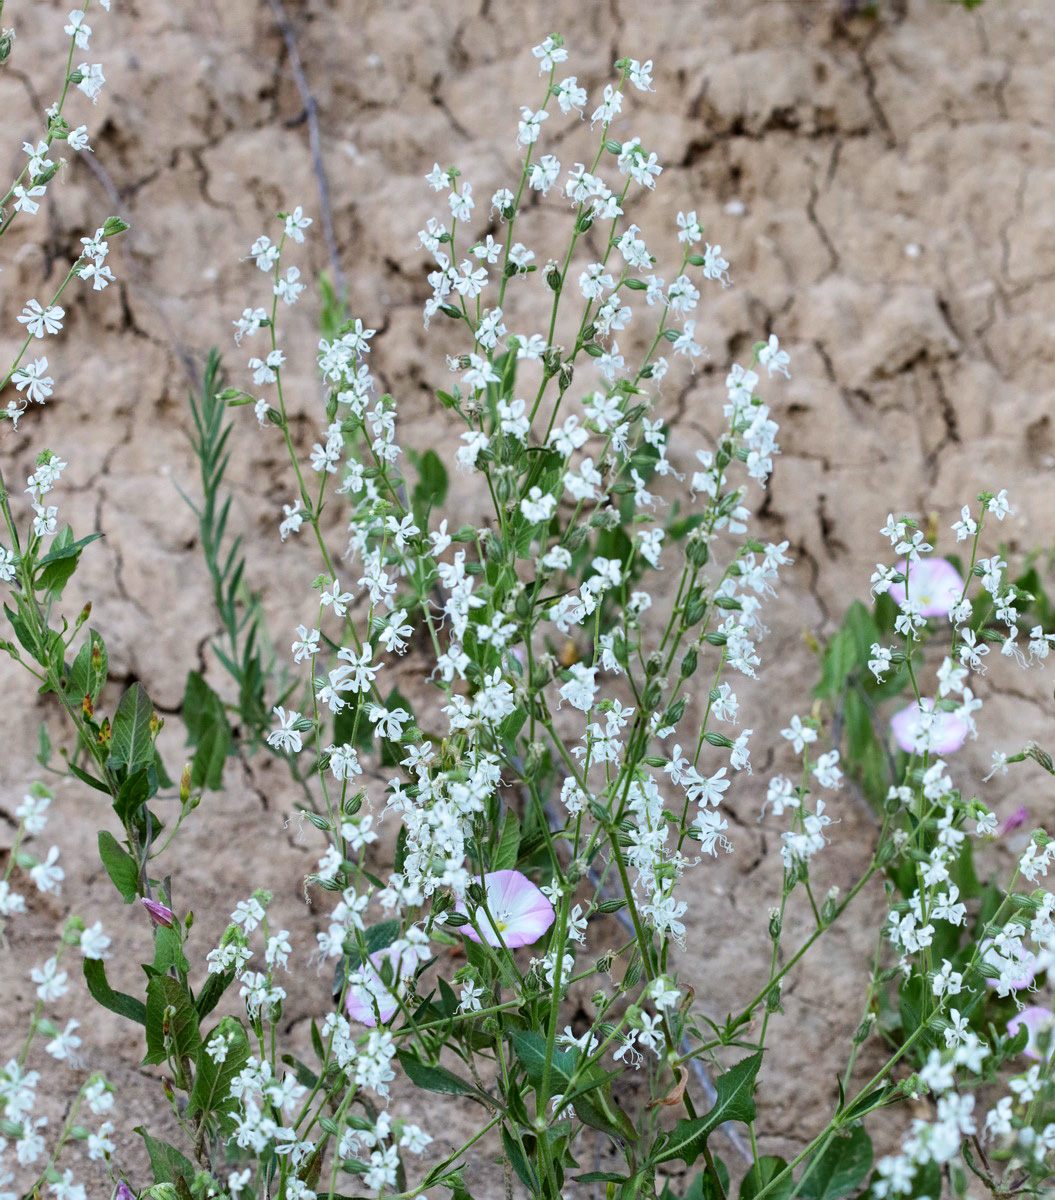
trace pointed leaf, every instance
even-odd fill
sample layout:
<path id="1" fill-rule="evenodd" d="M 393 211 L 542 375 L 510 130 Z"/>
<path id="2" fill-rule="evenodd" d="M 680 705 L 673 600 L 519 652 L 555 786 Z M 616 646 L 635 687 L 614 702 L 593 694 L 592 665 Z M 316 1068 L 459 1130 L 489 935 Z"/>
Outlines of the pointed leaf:
<path id="1" fill-rule="evenodd" d="M 424 1064 L 411 1053 L 400 1052 L 398 1056 L 400 1064 L 408 1077 L 417 1087 L 430 1092 L 453 1095 L 479 1095 L 477 1089 L 473 1086 L 442 1066 Z"/>
<path id="2" fill-rule="evenodd" d="M 133 857 L 121 847 L 114 836 L 107 831 L 100 831 L 98 835 L 98 845 L 101 860 L 109 876 L 126 904 L 132 903 L 136 897 L 139 878 L 139 869 Z"/>
<path id="3" fill-rule="evenodd" d="M 179 981 L 168 976 L 155 976 L 149 980 L 147 987 L 146 1024 L 147 1053 L 143 1061 L 146 1066 L 165 1063 L 168 1059 L 165 1034 L 167 1029 L 174 1055 L 178 1058 L 195 1056 L 200 1044 L 200 1037 L 197 1016 L 187 991 Z"/>
<path id="4" fill-rule="evenodd" d="M 660 1144 L 651 1161 L 657 1163 L 680 1159 L 691 1166 L 701 1152 L 710 1133 L 720 1125 L 730 1121 L 749 1123 L 755 1119 L 756 1111 L 753 1095 L 755 1080 L 762 1061 L 762 1051 L 740 1061 L 716 1080 L 717 1099 L 711 1110 L 704 1117 L 680 1120 L 664 1143 Z"/>
<path id="5" fill-rule="evenodd" d="M 89 992 L 95 1000 L 107 1009 L 142 1025 L 146 1025 L 147 1013 L 146 1006 L 139 1000 L 127 994 L 114 991 L 108 983 L 103 962 L 97 959 L 85 959 L 83 963 L 83 971 Z"/>
<path id="6" fill-rule="evenodd" d="M 193 1118 L 198 1112 L 217 1115 L 225 1132 L 231 1121 L 238 1101 L 230 1093 L 231 1084 L 248 1061 L 250 1050 L 246 1033 L 240 1021 L 229 1016 L 223 1018 L 209 1036 L 203 1040 L 198 1052 L 194 1085 L 189 1098 L 187 1116 Z M 222 1063 L 215 1062 L 207 1049 L 208 1044 L 219 1033 L 227 1042 L 227 1051 Z"/>
<path id="7" fill-rule="evenodd" d="M 862 1185 L 872 1165 L 873 1151 L 871 1139 L 863 1126 L 856 1126 L 847 1134 L 834 1136 L 819 1155 L 814 1154 L 808 1161 L 799 1186 L 799 1194 L 805 1200 L 838 1200 L 852 1192 Z"/>
<path id="8" fill-rule="evenodd" d="M 181 1175 L 185 1180 L 194 1180 L 196 1173 L 193 1164 L 176 1148 L 151 1136 L 141 1125 L 133 1129 L 143 1137 L 148 1153 L 155 1182 L 160 1183 L 175 1183 Z"/>
<path id="9" fill-rule="evenodd" d="M 94 706 L 97 701 L 108 676 L 108 657 L 103 638 L 93 629 L 89 629 L 87 639 L 81 647 L 72 665 L 66 690 L 77 707 L 82 704 L 85 696 L 89 697 Z"/>
<path id="10" fill-rule="evenodd" d="M 738 1200 L 753 1200 L 758 1193 L 769 1186 L 776 1177 L 786 1170 L 788 1164 L 783 1158 L 772 1156 L 761 1156 L 752 1166 L 741 1183 Z M 767 1191 L 766 1196 L 778 1200 L 783 1200 L 794 1190 L 794 1180 L 790 1171 L 781 1182 Z"/>
<path id="11" fill-rule="evenodd" d="M 123 766 L 131 772 L 153 762 L 154 748 L 151 724 L 154 717 L 154 709 L 146 691 L 140 683 L 136 682 L 122 696 L 113 720 L 111 741 L 110 766 L 114 768 Z"/>

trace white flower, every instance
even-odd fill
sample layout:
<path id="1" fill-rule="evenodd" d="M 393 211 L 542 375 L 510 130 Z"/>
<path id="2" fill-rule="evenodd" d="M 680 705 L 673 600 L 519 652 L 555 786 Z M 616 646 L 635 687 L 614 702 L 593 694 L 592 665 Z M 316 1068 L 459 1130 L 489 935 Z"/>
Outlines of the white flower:
<path id="1" fill-rule="evenodd" d="M 80 942 L 80 949 L 85 958 L 98 960 L 108 957 L 107 952 L 112 940 L 104 933 L 101 922 L 97 921 L 81 933 Z"/>

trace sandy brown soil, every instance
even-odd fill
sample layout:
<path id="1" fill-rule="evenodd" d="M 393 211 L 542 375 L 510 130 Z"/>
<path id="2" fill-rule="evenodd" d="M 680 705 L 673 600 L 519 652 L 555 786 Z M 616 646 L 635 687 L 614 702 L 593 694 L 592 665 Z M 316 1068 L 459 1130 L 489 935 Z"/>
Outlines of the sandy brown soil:
<path id="1" fill-rule="evenodd" d="M 398 399 L 407 444 L 451 441 L 431 391 L 446 380 L 442 331 L 425 341 L 419 316 L 426 284 L 415 232 L 436 208 L 421 178 L 436 158 L 460 166 L 482 197 L 513 178 L 516 108 L 540 92 L 530 45 L 554 28 L 566 33 L 578 78 L 595 94 L 619 54 L 655 59 L 655 94 L 635 99 L 625 123 L 666 165 L 658 195 L 636 214 L 655 252 L 673 251 L 673 212 L 693 206 L 732 264 L 734 289 L 710 293 L 699 326 L 713 357 L 690 386 L 669 386 L 664 408 L 695 446 L 715 427 L 726 366 L 772 328 L 793 354 L 793 382 L 769 385 L 784 452 L 760 513 L 766 538 L 788 539 L 797 562 L 770 613 L 763 686 L 739 688 L 748 723 L 775 736 L 756 737 L 755 770 L 728 793 L 737 852 L 709 869 L 709 895 L 693 917 L 685 970 L 708 1013 L 719 1019 L 764 978 L 765 915 L 780 886 L 775 833 L 756 822 L 768 773 L 784 762 L 775 732 L 791 712 L 808 710 L 816 666 L 802 633 L 827 633 L 852 599 L 865 596 L 888 510 L 938 515 L 942 530 L 980 489 L 1009 487 L 1017 514 L 999 530 L 1011 555 L 1052 544 L 1055 360 L 1050 333 L 1054 293 L 1055 11 L 1045 4 L 988 3 L 977 15 L 925 0 L 875 20 L 840 21 L 838 0 L 676 0 L 537 3 L 289 2 L 286 9 L 318 111 L 336 235 L 352 313 L 377 329 L 373 368 Z M 246 356 L 230 344 L 231 319 L 263 299 L 260 274 L 240 259 L 280 207 L 321 211 L 304 107 L 272 6 L 262 0 L 117 0 L 110 20 L 98 14 L 94 49 L 110 81 L 96 108 L 80 104 L 97 152 L 51 188 L 48 206 L 4 258 L 0 308 L 5 348 L 22 302 L 56 280 L 78 238 L 114 210 L 133 224 L 114 258 L 120 286 L 72 300 L 66 336 L 47 347 L 59 396 L 2 439 L 3 468 L 15 480 L 45 444 L 71 462 L 58 502 L 79 533 L 102 529 L 64 601 L 71 616 L 87 598 L 111 651 L 113 690 L 140 678 L 170 722 L 163 736 L 173 769 L 183 754 L 177 714 L 187 670 L 201 667 L 221 687 L 206 641 L 216 627 L 191 515 L 175 489 L 196 490 L 184 399 L 208 347 L 219 343 L 235 373 Z M 262 884 L 276 891 L 275 912 L 305 958 L 322 915 L 304 904 L 301 882 L 319 848 L 317 835 L 287 820 L 296 796 L 281 771 L 260 761 L 230 767 L 225 794 L 207 796 L 170 859 L 178 903 L 196 910 L 195 947 L 204 956 L 237 900 Z M 868 901 L 793 980 L 765 1076 L 762 1149 L 794 1153 L 825 1121 L 873 946 L 876 905 Z M 51 833 L 62 849 L 68 878 L 62 902 L 38 901 L 12 928 L 3 959 L 2 1053 L 18 1038 L 33 994 L 25 973 L 48 954 L 69 905 L 115 937 L 112 976 L 132 983 L 151 939 L 146 921 L 120 906 L 95 857 L 95 830 L 110 819 L 92 792 L 61 786 Z M 319 568 L 306 541 L 279 547 L 276 518 L 291 495 L 278 442 L 244 411 L 232 444 L 237 519 L 280 646 L 308 610 L 308 583 Z M 15 56 L 0 75 L 6 165 L 14 167 L 50 92 L 65 3 L 13 1 L 3 15 L 20 30 Z M 59 1011 L 83 1020 L 86 1063 L 107 1069 L 119 1090 L 118 1165 L 135 1177 L 144 1160 L 131 1126 L 161 1114 L 165 1104 L 127 1026 L 70 996 Z M 990 732 L 963 753 L 964 788 L 978 788 L 992 748 L 1051 736 L 1051 676 L 1024 680 L 993 670 Z M 39 769 L 31 759 L 39 720 L 55 716 L 10 663 L 2 671 L 6 752 L 0 765 L 0 842 L 11 839 L 9 816 Z M 323 424 L 313 372 L 317 303 L 307 296 L 285 327 L 300 441 L 308 447 Z M 864 802 L 847 790 L 837 800 L 833 843 L 819 868 L 824 882 L 849 887 L 867 858 L 874 822 Z M 303 975 L 291 985 L 287 1013 L 295 1042 L 329 1001 L 326 976 Z M 1002 815 L 1022 802 L 1051 817 L 1051 791 L 1032 773 L 988 792 Z M 299 262 L 316 270 L 330 266 L 318 222 Z M 431 1128 L 443 1144 L 475 1120 L 452 1110 Z M 90 1195 L 106 1194 L 95 1166 Z"/>

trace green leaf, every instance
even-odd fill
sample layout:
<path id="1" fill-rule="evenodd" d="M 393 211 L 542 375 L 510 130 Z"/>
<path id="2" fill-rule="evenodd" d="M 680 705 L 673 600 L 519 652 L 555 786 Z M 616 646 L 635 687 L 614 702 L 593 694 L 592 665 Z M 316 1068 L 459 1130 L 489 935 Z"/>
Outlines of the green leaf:
<path id="1" fill-rule="evenodd" d="M 154 709 L 146 691 L 140 683 L 136 681 L 122 696 L 113 720 L 109 764 L 110 768 L 125 767 L 130 773 L 151 763 L 154 757 L 153 733 L 151 727 L 154 717 Z"/>
<path id="2" fill-rule="evenodd" d="M 98 835 L 99 854 L 105 869 L 126 904 L 132 903 L 136 897 L 139 878 L 139 869 L 133 857 L 121 847 L 114 836 L 107 831 L 100 831 Z"/>
<path id="3" fill-rule="evenodd" d="M 416 516 L 423 519 L 431 509 L 442 507 L 447 495 L 449 484 L 447 472 L 441 460 L 434 450 L 429 449 L 414 462 L 419 474 L 419 479 L 412 491 L 412 505 Z"/>
<path id="4" fill-rule="evenodd" d="M 88 544 L 101 536 L 98 532 L 77 541 L 73 540 L 71 528 L 67 524 L 56 536 L 47 555 L 36 564 L 36 583 L 42 588 L 56 595 L 60 595 L 65 585 L 76 570 L 81 550 Z"/>
<path id="5" fill-rule="evenodd" d="M 756 1195 L 770 1184 L 788 1165 L 784 1159 L 776 1156 L 761 1156 L 752 1166 L 741 1183 L 739 1194 L 740 1200 L 753 1200 Z M 794 1187 L 793 1177 L 790 1172 L 781 1183 L 770 1190 L 766 1195 L 774 1200 L 782 1200 L 790 1194 Z"/>
<path id="6" fill-rule="evenodd" d="M 729 1121 L 749 1123 L 755 1119 L 756 1111 L 753 1095 L 756 1077 L 762 1061 L 762 1052 L 760 1051 L 736 1064 L 716 1080 L 717 1099 L 711 1110 L 704 1117 L 680 1120 L 650 1160 L 655 1164 L 681 1158 L 687 1165 L 692 1165 L 701 1152 L 710 1133 L 719 1126 Z"/>
<path id="7" fill-rule="evenodd" d="M 124 780 L 120 787 L 118 794 L 113 806 L 117 816 L 125 827 L 134 821 L 143 805 L 153 796 L 156 789 L 152 789 L 149 771 L 145 768 L 137 771 Z"/>
<path id="8" fill-rule="evenodd" d="M 248 1038 L 240 1021 L 229 1016 L 223 1018 L 215 1029 L 202 1042 L 197 1055 L 195 1082 L 188 1101 L 187 1117 L 192 1117 L 198 1112 L 218 1115 L 221 1127 L 226 1133 L 233 1122 L 233 1114 L 239 1102 L 230 1093 L 231 1083 L 247 1063 L 250 1053 Z M 215 1063 L 205 1048 L 216 1034 L 222 1035 L 228 1042 L 226 1055 L 222 1063 Z"/>
<path id="9" fill-rule="evenodd" d="M 146 1007 L 141 1001 L 127 994 L 114 991 L 107 982 L 103 961 L 95 959 L 85 959 L 83 963 L 83 973 L 91 996 L 106 1009 L 142 1025 L 146 1025 L 147 1013 Z"/>
<path id="10" fill-rule="evenodd" d="M 87 639 L 82 645 L 72 665 L 66 691 L 77 706 L 81 705 L 86 695 L 94 706 L 97 701 L 108 676 L 108 657 L 104 641 L 94 629 L 89 629 Z"/>
<path id="11" fill-rule="evenodd" d="M 571 1083 L 578 1066 L 578 1052 L 553 1050 L 550 1078 L 554 1090 L 567 1094 L 570 1085 L 573 1111 L 584 1123 L 611 1136 L 631 1141 L 637 1140 L 637 1132 L 627 1116 L 615 1103 L 610 1094 L 610 1076 L 596 1063 L 580 1074 L 575 1083 Z M 518 1030 L 510 1034 L 516 1056 L 532 1085 L 537 1088 L 541 1085 L 545 1071 L 547 1039 L 537 1032 Z"/>
<path id="12" fill-rule="evenodd" d="M 200 1020 L 210 1013 L 216 1006 L 223 994 L 233 981 L 234 977 L 234 970 L 210 974 L 195 1000 L 194 1004 Z"/>
<path id="13" fill-rule="evenodd" d="M 181 1176 L 186 1180 L 194 1180 L 196 1171 L 192 1163 L 176 1148 L 151 1136 L 141 1125 L 133 1129 L 141 1135 L 145 1143 L 156 1183 L 175 1183 Z"/>
<path id="14" fill-rule="evenodd" d="M 838 1200 L 852 1192 L 862 1185 L 872 1166 L 873 1150 L 870 1137 L 862 1126 L 857 1126 L 847 1133 L 833 1137 L 819 1155 L 815 1153 L 808 1161 L 800 1182 L 799 1193 L 803 1200 Z"/>
<path id="15" fill-rule="evenodd" d="M 188 732 L 188 743 L 196 748 L 191 767 L 191 786 L 216 790 L 221 786 L 222 770 L 231 745 L 231 734 L 222 700 L 197 671 L 189 671 L 182 707 L 182 716 Z"/>
<path id="16" fill-rule="evenodd" d="M 72 763 L 67 763 L 67 770 L 76 778 L 108 796 L 110 796 L 110 790 L 107 785 L 79 767 Z"/>
<path id="17" fill-rule="evenodd" d="M 147 1053 L 143 1061 L 144 1065 L 157 1065 L 168 1061 L 165 1032 L 167 1026 L 174 1056 L 178 1059 L 185 1056 L 193 1058 L 197 1052 L 201 1041 L 196 1012 L 185 987 L 178 981 L 168 976 L 160 975 L 150 979 L 147 986 L 146 1027 Z M 167 1019 L 165 1014 L 168 1009 L 173 1010 Z"/>
<path id="18" fill-rule="evenodd" d="M 493 857 L 491 870 L 495 871 L 512 869 L 516 866 L 520 842 L 520 829 L 516 814 L 508 810 L 503 825 L 500 843 Z"/>
<path id="19" fill-rule="evenodd" d="M 151 969 L 155 974 L 166 974 L 172 967 L 185 974 L 189 969 L 189 964 L 183 954 L 180 935 L 177 929 L 159 925 L 155 930 L 155 954 Z"/>
<path id="20" fill-rule="evenodd" d="M 533 1167 L 527 1159 L 522 1148 L 513 1137 L 506 1125 L 503 1123 L 501 1131 L 502 1144 L 505 1155 L 521 1183 L 531 1195 L 539 1195 L 541 1191 L 539 1181 Z"/>
<path id="21" fill-rule="evenodd" d="M 430 1092 L 453 1095 L 479 1095 L 477 1089 L 473 1086 L 442 1066 L 424 1064 L 411 1053 L 401 1051 L 398 1055 L 399 1062 L 408 1077 L 417 1087 Z"/>
<path id="22" fill-rule="evenodd" d="M 714 1164 L 721 1190 L 719 1191 L 712 1176 L 709 1171 L 700 1172 L 693 1180 L 681 1200 L 725 1200 L 730 1194 L 730 1177 L 728 1168 L 723 1160 L 718 1156 L 714 1155 Z"/>

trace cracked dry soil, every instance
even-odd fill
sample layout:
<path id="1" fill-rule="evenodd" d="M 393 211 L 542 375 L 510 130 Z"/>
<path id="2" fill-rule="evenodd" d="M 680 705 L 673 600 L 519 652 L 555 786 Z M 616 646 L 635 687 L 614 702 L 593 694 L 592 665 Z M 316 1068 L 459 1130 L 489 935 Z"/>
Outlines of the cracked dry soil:
<path id="1" fill-rule="evenodd" d="M 540 91 L 530 45 L 555 28 L 565 32 L 579 79 L 595 95 L 621 53 L 655 60 L 655 95 L 636 97 L 621 126 L 656 151 L 665 168 L 658 192 L 634 213 L 662 262 L 674 251 L 673 213 L 692 206 L 733 264 L 734 289 L 706 293 L 700 324 L 712 356 L 687 385 L 673 384 L 659 406 L 685 434 L 671 456 L 681 470 L 715 427 L 727 365 L 773 328 L 792 352 L 793 382 L 767 386 L 784 447 L 768 492 L 750 499 L 770 540 L 788 539 L 796 563 L 769 612 L 763 684 L 739 687 L 746 726 L 776 732 L 793 711 L 807 711 L 817 664 L 803 635 L 829 633 L 853 598 L 865 598 L 887 510 L 937 516 L 945 548 L 949 521 L 981 488 L 1010 488 L 1017 515 L 998 530 L 1008 557 L 1052 544 L 1055 358 L 1050 331 L 1055 292 L 1055 75 L 1055 8 L 989 3 L 976 13 L 918 0 L 875 20 L 839 18 L 836 0 L 675 0 L 541 3 L 290 0 L 285 11 L 317 110 L 350 311 L 378 330 L 372 364 L 382 386 L 399 398 L 404 443 L 450 445 L 456 435 L 431 397 L 445 379 L 443 331 L 421 332 L 425 263 L 414 234 L 436 207 L 421 178 L 436 158 L 459 165 L 482 197 L 510 180 L 516 162 L 515 107 Z M 278 209 L 299 203 L 319 215 L 305 109 L 271 2 L 128 0 L 97 22 L 94 46 L 110 80 L 97 106 L 79 105 L 96 149 L 68 170 L 5 259 L 0 311 L 7 349 L 20 304 L 60 278 L 79 238 L 115 210 L 133 225 L 115 252 L 116 287 L 72 296 L 66 333 L 48 348 L 58 398 L 1 436 L 5 467 L 17 478 L 44 445 L 70 462 L 57 502 L 79 535 L 101 529 L 63 601 L 71 617 L 88 598 L 111 651 L 110 701 L 138 678 L 170 721 L 162 736 L 170 768 L 183 761 L 177 709 L 189 668 L 223 685 L 206 643 L 215 626 L 192 518 L 175 487 L 196 491 L 185 398 L 209 346 L 219 343 L 239 384 L 243 357 L 229 342 L 232 318 L 262 300 L 259 274 L 241 258 Z M 178 905 L 196 910 L 195 953 L 204 957 L 235 902 L 259 885 L 275 891 L 275 921 L 299 933 L 295 951 L 305 958 L 323 913 L 305 905 L 301 882 L 320 850 L 315 832 L 287 819 L 295 798 L 282 772 L 260 758 L 230 765 L 226 792 L 207 796 L 169 859 Z M 874 892 L 829 936 L 828 948 L 793 974 L 763 1084 L 762 1152 L 791 1155 L 823 1124 L 859 1009 L 881 896 Z M 737 849 L 707 868 L 706 887 L 691 918 L 684 975 L 717 1020 L 764 979 L 767 909 L 779 892 L 778 831 L 757 822 L 767 776 L 787 764 L 779 737 L 755 738 L 755 774 L 739 776 L 727 799 Z M 60 786 L 50 833 L 62 848 L 67 882 L 61 902 L 36 896 L 3 949 L 2 1045 L 14 1046 L 33 999 L 27 971 L 49 954 L 68 906 L 103 923 L 114 938 L 114 983 L 132 985 L 151 938 L 146 920 L 120 906 L 96 859 L 94 831 L 108 820 L 89 791 Z M 237 520 L 280 648 L 309 610 L 307 583 L 319 569 L 305 541 L 278 547 L 277 517 L 290 494 L 279 446 L 243 409 L 232 443 Z M 81 1019 L 86 1065 L 106 1068 L 119 1090 L 116 1164 L 142 1183 L 144 1156 L 132 1125 L 166 1126 L 156 1071 L 139 1067 L 140 1047 L 117 1018 L 86 1006 L 75 991 L 55 1014 Z M 0 77 L 8 168 L 50 97 L 65 4 L 14 2 L 4 14 L 20 27 L 15 54 Z M 979 789 L 992 750 L 1051 733 L 1050 675 L 1013 683 L 999 667 L 989 674 L 987 732 L 958 759 L 964 789 Z M 10 844 L 13 809 L 40 768 L 32 761 L 39 721 L 55 715 L 5 659 L 5 755 L 0 765 L 0 838 Z M 310 447 L 322 423 L 312 370 L 317 304 L 308 295 L 285 321 L 297 442 Z M 874 819 L 849 788 L 836 798 L 832 844 L 819 863 L 822 885 L 850 886 L 868 858 Z M 328 978 L 304 972 L 290 982 L 286 1018 L 295 1045 L 328 1003 Z M 1001 816 L 1023 802 L 1050 819 L 1053 802 L 1032 777 L 986 786 Z M 477 1120 L 453 1106 L 423 1114 L 441 1152 Z M 323 237 L 313 235 L 296 262 L 313 270 L 329 267 Z M 878 1133 L 890 1140 L 913 1116 L 902 1107 Z M 497 1177 L 484 1146 L 469 1167 Z M 573 162 L 577 133 L 552 151 Z M 51 1116 L 63 1114 L 59 1073 Z M 106 1190 L 93 1165 L 92 1195 Z M 616 930 L 596 932 L 598 950 Z"/>

